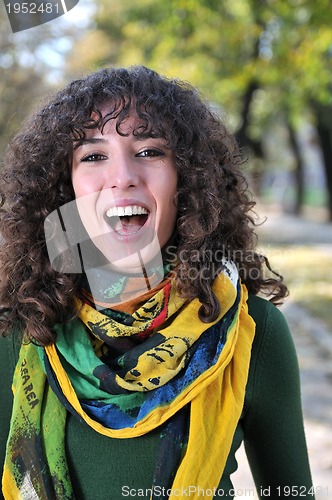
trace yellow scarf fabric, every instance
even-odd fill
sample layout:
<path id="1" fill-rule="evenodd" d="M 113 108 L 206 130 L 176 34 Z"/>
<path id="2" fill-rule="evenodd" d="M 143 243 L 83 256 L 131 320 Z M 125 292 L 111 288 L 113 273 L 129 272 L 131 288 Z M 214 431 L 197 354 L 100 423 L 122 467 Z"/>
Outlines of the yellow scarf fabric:
<path id="1" fill-rule="evenodd" d="M 247 311 L 247 288 L 239 283 L 235 266 L 231 266 L 216 278 L 213 289 L 221 305 L 221 314 L 214 322 L 206 324 L 198 320 L 199 300 L 188 302 L 179 297 L 172 283 L 168 283 L 130 317 L 130 324 L 122 324 L 86 304 L 78 303 L 80 319 L 55 328 L 58 334 L 57 343 L 44 349 L 32 344 L 22 345 L 13 381 L 14 404 L 3 478 L 3 492 L 6 499 L 35 498 L 41 500 L 52 498 L 70 500 L 74 498 L 65 452 L 65 430 L 66 408 L 78 415 L 94 430 L 112 438 L 132 438 L 150 432 L 180 414 L 185 407 L 190 408 L 189 433 L 180 459 L 171 475 L 172 481 L 168 497 L 173 500 L 186 490 L 194 500 L 213 498 L 213 488 L 218 487 L 231 446 L 235 430 L 242 411 L 250 361 L 251 348 L 255 330 L 254 322 Z M 96 354 L 91 341 L 92 335 L 97 342 L 111 343 L 136 337 L 141 340 L 129 355 L 129 364 L 125 353 L 119 362 L 125 367 L 122 372 L 117 369 L 111 381 L 114 392 L 105 390 L 98 375 L 109 369 Z M 105 407 L 106 402 L 111 410 L 111 423 L 93 417 L 90 411 Z M 210 355 L 210 346 L 216 346 L 216 354 Z M 138 413 L 132 423 L 134 410 Z M 92 401 L 92 406 L 86 404 L 87 399 Z"/>
<path id="2" fill-rule="evenodd" d="M 182 391 L 181 395 L 165 406 L 158 406 L 134 426 L 120 429 L 109 428 L 91 418 L 83 409 L 71 382 L 62 365 L 55 344 L 46 348 L 47 357 L 64 394 L 77 413 L 87 424 L 100 433 L 113 438 L 130 438 L 142 435 L 156 428 L 190 402 L 190 427 L 188 444 L 186 453 L 177 471 L 170 494 L 171 499 L 177 497 L 179 491 L 191 487 L 193 492 L 192 498 L 199 499 L 199 488 L 207 492 L 206 498 L 212 498 L 212 489 L 218 486 L 230 449 L 234 433 L 242 411 L 248 374 L 252 341 L 254 337 L 255 325 L 248 313 L 246 287 L 241 285 L 238 306 L 228 332 L 227 340 L 217 362 L 203 373 Z M 165 338 L 166 344 L 171 342 L 177 352 L 176 360 L 172 357 L 165 357 L 162 367 L 162 378 L 164 383 L 173 378 L 182 370 L 186 350 L 185 345 L 193 345 L 207 329 L 221 320 L 234 303 L 237 296 L 236 288 L 223 273 L 215 281 L 213 289 L 221 304 L 221 313 L 214 323 L 205 324 L 197 319 L 200 302 L 196 299 L 189 303 L 178 297 L 172 287 L 167 318 L 173 319 L 162 324 L 159 330 Z M 148 391 L 155 388 L 149 382 L 151 375 L 160 377 L 160 363 L 154 363 L 152 357 L 144 353 L 139 360 L 139 380 L 134 377 L 117 378 L 117 383 L 124 389 L 130 391 Z M 120 335 L 104 315 L 85 304 L 81 304 L 79 316 L 86 326 L 97 325 L 104 332 L 110 324 L 108 335 Z M 143 311 L 139 310 L 136 314 L 137 323 L 134 327 L 136 332 L 140 333 L 146 331 L 146 323 L 139 321 Z M 121 335 L 132 335 L 132 326 L 121 326 Z M 158 304 L 160 291 L 156 296 L 154 305 Z"/>

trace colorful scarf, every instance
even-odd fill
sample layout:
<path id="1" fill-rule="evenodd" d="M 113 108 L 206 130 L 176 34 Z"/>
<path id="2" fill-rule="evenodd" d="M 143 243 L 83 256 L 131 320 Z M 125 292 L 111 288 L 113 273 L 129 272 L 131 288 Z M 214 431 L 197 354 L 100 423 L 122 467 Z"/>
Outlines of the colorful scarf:
<path id="1" fill-rule="evenodd" d="M 77 416 L 98 432 L 112 438 L 132 438 L 149 432 L 165 423 L 160 441 L 159 457 L 155 465 L 154 484 L 160 486 L 162 482 L 171 490 L 170 499 L 176 498 L 178 491 L 196 485 L 210 493 L 218 485 L 229 453 L 235 430 L 242 411 L 254 332 L 254 323 L 247 310 L 247 290 L 239 281 L 235 265 L 227 264 L 225 271 L 216 278 L 213 289 L 221 305 L 221 312 L 216 321 L 206 324 L 197 319 L 200 303 L 197 299 L 187 302 L 178 295 L 173 284 L 169 282 L 132 315 L 112 311 L 97 312 L 91 305 L 78 302 L 79 318 L 65 325 L 56 325 L 57 343 L 42 349 L 30 343 L 22 346 L 13 381 L 14 404 L 3 479 L 3 492 L 6 499 L 74 499 L 65 453 L 65 429 L 66 409 Z"/>

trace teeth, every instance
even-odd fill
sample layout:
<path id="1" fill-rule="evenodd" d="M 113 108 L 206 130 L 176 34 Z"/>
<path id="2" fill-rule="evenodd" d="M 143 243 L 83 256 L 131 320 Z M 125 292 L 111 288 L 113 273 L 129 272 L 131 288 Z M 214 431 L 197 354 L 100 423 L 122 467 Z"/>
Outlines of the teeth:
<path id="1" fill-rule="evenodd" d="M 107 217 L 122 216 L 128 216 L 137 215 L 148 214 L 148 210 L 141 206 L 133 205 L 129 206 L 123 207 L 112 207 L 108 209 L 106 213 Z"/>

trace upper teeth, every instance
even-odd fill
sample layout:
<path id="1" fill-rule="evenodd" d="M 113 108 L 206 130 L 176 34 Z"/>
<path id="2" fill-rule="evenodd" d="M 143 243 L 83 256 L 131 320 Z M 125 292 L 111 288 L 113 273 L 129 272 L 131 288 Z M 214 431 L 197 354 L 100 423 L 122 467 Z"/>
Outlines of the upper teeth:
<path id="1" fill-rule="evenodd" d="M 106 213 L 107 217 L 120 216 L 128 216 L 137 215 L 148 214 L 148 210 L 142 206 L 132 205 L 133 206 L 117 207 L 112 207 L 108 209 Z"/>

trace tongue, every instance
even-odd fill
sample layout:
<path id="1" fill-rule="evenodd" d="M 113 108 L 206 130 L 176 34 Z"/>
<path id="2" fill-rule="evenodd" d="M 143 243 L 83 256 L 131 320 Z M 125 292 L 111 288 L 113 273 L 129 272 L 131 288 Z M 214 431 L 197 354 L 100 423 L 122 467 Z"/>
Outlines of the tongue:
<path id="1" fill-rule="evenodd" d="M 123 216 L 119 217 L 115 225 L 114 229 L 117 233 L 122 234 L 133 234 L 138 232 L 145 223 L 147 219 L 147 215 L 135 215 L 131 216 Z"/>

